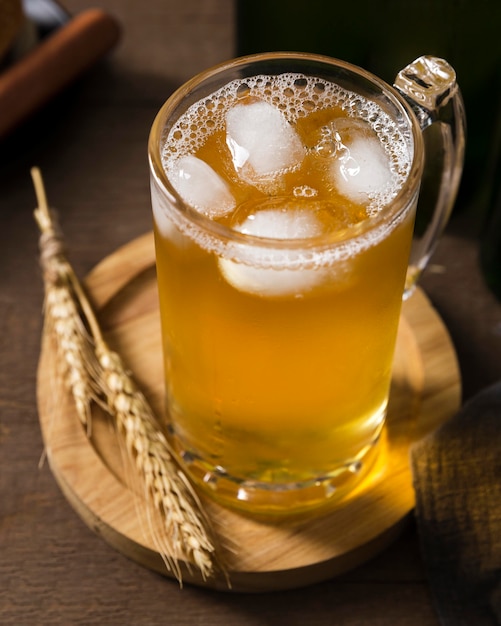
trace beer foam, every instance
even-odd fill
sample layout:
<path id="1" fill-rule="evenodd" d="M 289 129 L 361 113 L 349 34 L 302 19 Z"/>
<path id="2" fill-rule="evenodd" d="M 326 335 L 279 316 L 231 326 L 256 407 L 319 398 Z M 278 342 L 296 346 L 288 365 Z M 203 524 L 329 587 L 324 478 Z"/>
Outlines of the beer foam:
<path id="1" fill-rule="evenodd" d="M 402 185 L 409 168 L 409 158 L 405 139 L 389 115 L 384 112 L 377 104 L 339 86 L 324 80 L 296 73 L 286 73 L 276 76 L 261 75 L 232 81 L 204 99 L 193 105 L 174 124 L 169 132 L 162 151 L 162 159 L 165 169 L 176 156 L 196 153 L 205 142 L 208 136 L 225 128 L 226 117 L 229 110 L 237 104 L 252 97 L 261 100 L 278 109 L 288 122 L 293 125 L 299 118 L 307 116 L 316 110 L 339 107 L 350 117 L 368 122 L 377 134 L 384 148 L 388 153 Z"/>
<path id="2" fill-rule="evenodd" d="M 174 124 L 166 136 L 161 156 L 164 167 L 167 172 L 178 157 L 197 153 L 212 133 L 224 131 L 228 112 L 231 108 L 240 103 L 256 99 L 276 108 L 293 127 L 300 118 L 308 116 L 314 111 L 338 107 L 351 119 L 365 121 L 375 133 L 386 156 L 391 173 L 389 185 L 384 185 L 384 194 L 371 194 L 368 210 L 370 215 L 375 215 L 395 196 L 404 184 L 410 170 L 409 137 L 405 136 L 388 114 L 376 103 L 326 80 L 295 73 L 286 73 L 279 75 L 262 75 L 234 80 L 190 107 Z M 384 225 L 371 229 L 367 234 L 317 249 L 310 248 L 299 254 L 286 254 L 285 250 L 277 251 L 267 244 L 265 235 L 261 244 L 232 241 L 230 237 L 224 241 L 199 225 L 194 224 L 181 215 L 174 215 L 174 219 L 180 229 L 202 247 L 219 255 L 251 267 L 293 269 L 331 265 L 347 259 L 375 244 L 386 235 L 388 226 Z M 298 187 L 294 194 L 312 195 L 315 191 Z M 295 248 L 292 240 L 290 248 Z"/>

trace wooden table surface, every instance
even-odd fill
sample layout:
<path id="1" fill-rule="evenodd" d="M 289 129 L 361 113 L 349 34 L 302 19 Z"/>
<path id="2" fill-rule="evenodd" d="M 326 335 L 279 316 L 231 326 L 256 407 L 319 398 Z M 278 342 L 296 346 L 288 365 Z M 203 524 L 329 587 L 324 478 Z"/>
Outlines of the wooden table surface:
<path id="1" fill-rule="evenodd" d="M 415 526 L 412 519 L 400 538 L 378 557 L 339 578 L 299 590 L 257 595 L 227 594 L 190 587 L 180 590 L 176 582 L 151 572 L 122 556 L 86 527 L 59 490 L 46 463 L 40 463 L 43 450 L 36 401 L 36 374 L 41 338 L 43 292 L 37 257 L 37 230 L 31 215 L 35 202 L 29 171 L 35 163 L 42 169 L 51 203 L 58 208 L 73 265 L 80 276 L 86 275 L 101 259 L 151 228 L 146 141 L 155 112 L 176 86 L 202 69 L 234 55 L 234 10 L 232 0 L 146 0 L 102 0 L 99 5 L 116 16 L 123 26 L 122 41 L 112 54 L 36 117 L 0 144 L 0 623 L 12 625 L 101 624 L 190 624 L 248 626 L 267 624 L 341 624 L 345 626 L 438 626 L 438 620 L 432 605 Z M 478 265 L 479 220 L 465 212 L 455 214 L 421 284 L 448 327 L 460 361 L 464 399 L 501 377 L 501 306 L 484 285 Z M 87 0 L 72 0 L 66 3 L 74 13 L 92 6 Z"/>

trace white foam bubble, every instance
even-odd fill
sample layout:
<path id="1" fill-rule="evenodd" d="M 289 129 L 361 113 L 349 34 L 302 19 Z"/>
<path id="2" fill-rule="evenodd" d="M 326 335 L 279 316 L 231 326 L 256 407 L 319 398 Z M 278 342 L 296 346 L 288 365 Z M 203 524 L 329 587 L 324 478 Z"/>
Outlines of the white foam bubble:
<path id="1" fill-rule="evenodd" d="M 383 199 L 390 189 L 395 188 L 395 178 L 392 172 L 389 158 L 379 141 L 376 137 L 355 136 L 346 146 L 346 150 L 340 153 L 339 158 L 334 158 L 330 170 L 335 185 L 342 194 L 353 201 L 361 203 L 367 203 L 369 199 L 377 198 Z"/>
<path id="2" fill-rule="evenodd" d="M 231 153 L 234 166 L 241 177 L 248 182 L 262 185 L 263 179 L 267 180 L 275 178 L 285 171 L 289 171 L 301 164 L 305 154 L 305 149 L 296 131 L 289 123 L 280 110 L 266 102 L 258 100 L 248 103 L 237 104 L 228 110 L 226 118 L 226 142 Z"/>
<path id="3" fill-rule="evenodd" d="M 320 268 L 308 268 L 286 269 L 288 255 L 290 263 L 297 257 L 297 253 L 290 251 L 281 252 L 278 267 L 255 267 L 263 261 L 264 253 L 257 247 L 253 251 L 254 266 L 248 265 L 223 258 L 219 260 L 220 270 L 227 282 L 240 291 L 267 297 L 300 296 L 325 280 L 327 270 Z M 313 213 L 306 210 L 288 210 L 272 209 L 259 211 L 250 215 L 240 224 L 234 226 L 235 230 L 245 234 L 265 238 L 270 238 L 282 240 L 303 239 L 317 236 L 322 233 L 323 227 Z"/>
<path id="4" fill-rule="evenodd" d="M 212 218 L 223 217 L 232 211 L 236 204 L 227 184 L 209 165 L 202 160 L 192 155 L 187 155 L 174 160 L 167 170 L 167 175 L 171 183 L 185 202 L 202 213 Z"/>

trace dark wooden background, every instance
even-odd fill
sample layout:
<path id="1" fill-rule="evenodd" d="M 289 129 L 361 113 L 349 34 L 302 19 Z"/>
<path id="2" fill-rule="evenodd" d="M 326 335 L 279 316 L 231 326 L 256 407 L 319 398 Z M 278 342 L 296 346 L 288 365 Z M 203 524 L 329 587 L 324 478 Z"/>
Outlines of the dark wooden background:
<path id="1" fill-rule="evenodd" d="M 86 527 L 61 494 L 46 463 L 39 465 L 43 450 L 36 405 L 36 374 L 42 325 L 43 292 L 37 257 L 37 229 L 31 216 L 36 202 L 28 169 L 35 164 L 42 169 L 51 203 L 58 209 L 73 265 L 81 277 L 117 247 L 151 229 L 146 143 L 153 116 L 174 88 L 198 71 L 234 55 L 234 8 L 231 0 L 103 0 L 99 3 L 122 23 L 123 37 L 115 51 L 29 122 L 0 142 L 0 624 L 91 624 L 161 624 L 192 625 L 341 624 L 345 626 L 437 626 L 413 520 L 398 541 L 377 558 L 340 578 L 300 590 L 253 596 L 220 593 L 189 587 L 180 590 L 175 582 L 148 571 L 116 552 Z M 451 332 L 461 366 L 465 399 L 501 376 L 501 306 L 484 285 L 478 263 L 480 220 L 474 213 L 462 212 L 455 214 L 423 280 L 423 286 Z M 72 0 L 66 3 L 74 13 L 93 6 L 86 0 Z"/>

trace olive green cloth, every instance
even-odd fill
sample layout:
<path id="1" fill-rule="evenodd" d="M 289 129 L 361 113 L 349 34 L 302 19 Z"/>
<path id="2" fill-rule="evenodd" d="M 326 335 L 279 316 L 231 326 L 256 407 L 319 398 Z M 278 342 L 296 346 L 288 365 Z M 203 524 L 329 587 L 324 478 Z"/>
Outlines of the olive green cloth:
<path id="1" fill-rule="evenodd" d="M 443 626 L 492 626 L 501 624 L 501 382 L 482 392 L 463 406 L 459 413 L 435 432 L 413 446 L 411 450 L 411 461 L 416 499 L 415 512 L 423 556 L 436 609 Z"/>

